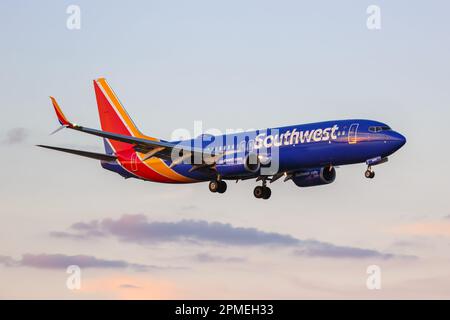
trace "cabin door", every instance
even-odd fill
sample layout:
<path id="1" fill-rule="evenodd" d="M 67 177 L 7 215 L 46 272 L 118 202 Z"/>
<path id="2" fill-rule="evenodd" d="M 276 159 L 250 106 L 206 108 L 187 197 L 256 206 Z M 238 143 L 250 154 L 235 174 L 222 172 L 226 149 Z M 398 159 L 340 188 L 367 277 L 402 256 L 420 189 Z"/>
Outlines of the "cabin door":
<path id="1" fill-rule="evenodd" d="M 353 123 L 355 124 L 351 124 L 351 125 L 348 132 L 348 143 L 351 144 L 356 144 L 357 142 L 357 132 L 359 125 L 358 123 Z"/>

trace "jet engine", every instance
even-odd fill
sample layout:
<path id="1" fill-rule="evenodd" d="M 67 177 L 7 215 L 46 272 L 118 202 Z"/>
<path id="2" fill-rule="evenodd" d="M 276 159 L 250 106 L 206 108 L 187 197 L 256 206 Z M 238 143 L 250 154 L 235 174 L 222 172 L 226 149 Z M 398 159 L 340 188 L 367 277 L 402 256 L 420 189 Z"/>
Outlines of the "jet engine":
<path id="1" fill-rule="evenodd" d="M 304 170 L 295 174 L 293 178 L 293 182 L 300 187 L 305 187 L 323 185 L 333 183 L 336 177 L 336 172 L 334 167 L 328 166 L 329 167 L 316 168 L 312 169 Z"/>

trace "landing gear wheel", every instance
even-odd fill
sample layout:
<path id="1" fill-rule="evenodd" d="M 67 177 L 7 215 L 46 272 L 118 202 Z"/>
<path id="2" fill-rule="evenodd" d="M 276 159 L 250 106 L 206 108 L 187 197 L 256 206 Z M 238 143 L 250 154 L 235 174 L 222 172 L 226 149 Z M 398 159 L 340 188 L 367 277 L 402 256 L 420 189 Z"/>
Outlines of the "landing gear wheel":
<path id="1" fill-rule="evenodd" d="M 218 192 L 220 187 L 220 182 L 215 180 L 211 181 L 210 180 L 209 186 L 209 190 L 214 193 Z M 226 190 L 226 187 L 225 188 Z"/>
<path id="2" fill-rule="evenodd" d="M 368 169 L 368 170 L 365 171 L 365 176 L 366 178 L 373 179 L 375 176 L 375 172 Z"/>
<path id="3" fill-rule="evenodd" d="M 269 199 L 271 195 L 271 189 L 265 186 L 256 186 L 254 189 L 254 196 L 259 199 Z"/>
<path id="4" fill-rule="evenodd" d="M 260 186 L 256 186 L 253 193 L 255 197 L 259 199 L 263 197 L 264 193 L 264 187 Z"/>
<path id="5" fill-rule="evenodd" d="M 268 187 L 263 187 L 263 194 L 262 198 L 266 200 L 270 198 L 271 194 L 271 189 Z"/>
<path id="6" fill-rule="evenodd" d="M 219 183 L 219 187 L 217 191 L 217 192 L 221 194 L 225 192 L 227 189 L 227 185 L 225 181 L 220 181 Z"/>
<path id="7" fill-rule="evenodd" d="M 224 193 L 227 189 L 227 185 L 225 181 L 220 181 L 214 180 L 209 182 L 209 190 L 214 193 Z"/>

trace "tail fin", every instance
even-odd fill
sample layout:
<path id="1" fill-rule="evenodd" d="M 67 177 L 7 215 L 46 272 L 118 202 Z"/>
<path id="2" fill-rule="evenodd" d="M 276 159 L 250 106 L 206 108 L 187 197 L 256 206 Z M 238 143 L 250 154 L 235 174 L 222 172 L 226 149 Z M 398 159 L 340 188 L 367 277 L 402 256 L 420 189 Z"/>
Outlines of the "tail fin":
<path id="1" fill-rule="evenodd" d="M 94 80 L 94 85 L 100 120 L 101 124 L 102 130 L 115 133 L 137 137 L 143 137 L 144 135 L 140 132 L 112 89 L 107 82 L 105 78 L 101 78 Z"/>
<path id="2" fill-rule="evenodd" d="M 99 78 L 94 81 L 94 86 L 98 108 L 100 121 L 102 130 L 105 131 L 124 135 L 153 140 L 159 140 L 155 138 L 146 136 L 141 133 L 130 117 L 114 92 L 107 82 L 105 78 Z M 120 142 L 110 140 L 106 138 L 105 145 L 110 144 L 114 150 L 127 148 L 127 146 Z"/>

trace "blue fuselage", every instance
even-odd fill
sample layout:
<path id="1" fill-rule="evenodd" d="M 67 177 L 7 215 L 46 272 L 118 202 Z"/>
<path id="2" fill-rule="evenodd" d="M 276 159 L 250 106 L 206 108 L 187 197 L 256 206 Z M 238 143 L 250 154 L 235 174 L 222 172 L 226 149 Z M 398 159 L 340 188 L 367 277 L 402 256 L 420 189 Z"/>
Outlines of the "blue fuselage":
<path id="1" fill-rule="evenodd" d="M 244 160 L 249 154 L 256 153 L 263 159 L 277 159 L 277 172 L 293 172 L 311 168 L 327 166 L 335 166 L 359 163 L 376 158 L 385 158 L 395 152 L 405 144 L 406 140 L 404 136 L 390 128 L 385 124 L 377 121 L 357 119 L 338 120 L 274 128 L 217 136 L 203 135 L 195 139 L 179 142 L 183 145 L 201 149 L 206 153 L 217 153 L 225 152 L 228 154 L 218 161 L 216 167 L 224 169 L 222 178 L 229 179 L 258 176 L 259 172 L 244 172 L 237 174 L 231 169 L 227 175 L 227 170 L 234 165 L 242 164 Z M 173 168 L 181 174 L 199 180 L 209 180 L 216 174 L 203 170 L 192 170 L 192 164 L 183 163 Z"/>

